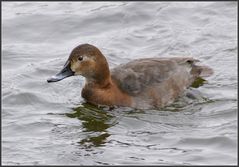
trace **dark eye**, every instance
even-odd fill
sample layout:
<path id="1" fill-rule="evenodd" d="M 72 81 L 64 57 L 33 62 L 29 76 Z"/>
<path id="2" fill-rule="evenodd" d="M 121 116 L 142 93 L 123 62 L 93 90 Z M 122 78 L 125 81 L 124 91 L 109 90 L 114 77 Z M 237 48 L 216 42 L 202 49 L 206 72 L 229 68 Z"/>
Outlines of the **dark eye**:
<path id="1" fill-rule="evenodd" d="M 83 56 L 79 56 L 78 60 L 81 61 L 83 60 Z"/>

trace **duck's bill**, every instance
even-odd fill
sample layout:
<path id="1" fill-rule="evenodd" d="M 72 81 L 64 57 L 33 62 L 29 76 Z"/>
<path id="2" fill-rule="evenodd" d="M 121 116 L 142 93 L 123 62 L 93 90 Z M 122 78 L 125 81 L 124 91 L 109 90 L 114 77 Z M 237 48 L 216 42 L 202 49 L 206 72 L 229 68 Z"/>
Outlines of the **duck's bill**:
<path id="1" fill-rule="evenodd" d="M 74 73 L 71 69 L 70 67 L 70 63 L 68 62 L 67 62 L 63 69 L 57 74 L 48 79 L 47 78 L 47 82 L 55 82 L 59 81 L 63 79 L 74 75 Z"/>

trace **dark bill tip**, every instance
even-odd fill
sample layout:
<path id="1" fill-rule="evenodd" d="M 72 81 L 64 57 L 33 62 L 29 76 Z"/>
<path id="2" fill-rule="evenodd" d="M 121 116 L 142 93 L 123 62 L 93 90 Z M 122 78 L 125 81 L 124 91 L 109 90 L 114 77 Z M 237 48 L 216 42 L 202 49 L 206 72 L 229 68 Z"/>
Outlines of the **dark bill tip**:
<path id="1" fill-rule="evenodd" d="M 51 78 L 47 79 L 48 84 L 50 82 L 56 82 L 61 80 L 65 78 L 66 77 L 61 77 L 57 75 L 53 76 Z"/>
<path id="2" fill-rule="evenodd" d="M 48 79 L 47 80 L 48 84 L 50 82 L 55 82 L 59 81 L 63 79 L 74 75 L 74 73 L 71 69 L 70 67 L 70 63 L 68 62 L 67 62 L 63 69 L 57 74 Z"/>

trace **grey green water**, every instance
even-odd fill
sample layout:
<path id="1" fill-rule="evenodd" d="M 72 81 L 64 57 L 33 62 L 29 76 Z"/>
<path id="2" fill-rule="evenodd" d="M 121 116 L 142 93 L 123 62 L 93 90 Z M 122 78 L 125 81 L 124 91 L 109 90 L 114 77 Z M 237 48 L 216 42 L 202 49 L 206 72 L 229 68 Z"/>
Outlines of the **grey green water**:
<path id="1" fill-rule="evenodd" d="M 237 2 L 117 2 L 2 2 L 2 151 L 2 165 L 124 165 L 128 164 L 175 165 L 237 165 L 237 124 L 237 88 L 238 84 L 237 79 L 237 25 Z M 80 95 L 84 82 L 83 77 L 72 77 L 56 83 L 47 84 L 46 79 L 60 70 L 69 54 L 74 47 L 83 43 L 89 43 L 98 47 L 107 58 L 111 68 L 134 59 L 139 58 L 169 56 L 193 56 L 214 69 L 214 75 L 208 78 L 206 83 L 197 88 L 192 88 L 173 104 L 161 110 L 136 110 L 129 108 L 98 108 L 84 103 Z"/>

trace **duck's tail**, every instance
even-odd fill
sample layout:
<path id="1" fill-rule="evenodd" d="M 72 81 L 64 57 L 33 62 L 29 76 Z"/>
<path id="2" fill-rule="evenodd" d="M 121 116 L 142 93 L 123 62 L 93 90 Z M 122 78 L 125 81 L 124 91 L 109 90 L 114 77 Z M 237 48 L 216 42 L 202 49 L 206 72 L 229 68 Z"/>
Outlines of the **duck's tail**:
<path id="1" fill-rule="evenodd" d="M 213 74 L 213 70 L 209 67 L 204 65 L 197 65 L 193 64 L 192 66 L 191 73 L 193 77 L 191 78 L 193 78 L 192 82 L 191 87 L 197 88 L 205 83 L 207 83 L 207 81 L 203 78 L 211 76 Z"/>
<path id="2" fill-rule="evenodd" d="M 191 66 L 191 70 L 190 72 L 193 76 L 197 78 L 198 77 L 208 77 L 212 75 L 213 74 L 213 70 L 209 67 L 204 65 L 201 65 L 200 61 L 191 57 L 179 58 L 175 57 L 177 58 L 173 58 L 180 64 L 185 64 L 185 63 L 190 65 Z"/>
<path id="3" fill-rule="evenodd" d="M 199 77 L 208 77 L 212 75 L 213 74 L 213 70 L 209 67 L 204 65 L 194 65 L 193 69 L 192 68 L 192 72 L 194 70 L 197 71 Z"/>

